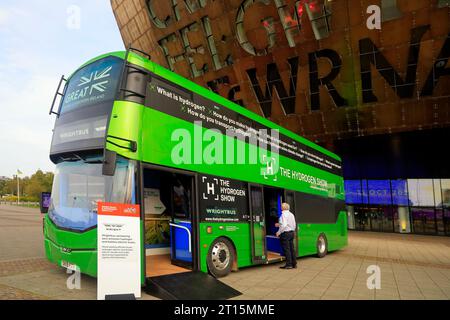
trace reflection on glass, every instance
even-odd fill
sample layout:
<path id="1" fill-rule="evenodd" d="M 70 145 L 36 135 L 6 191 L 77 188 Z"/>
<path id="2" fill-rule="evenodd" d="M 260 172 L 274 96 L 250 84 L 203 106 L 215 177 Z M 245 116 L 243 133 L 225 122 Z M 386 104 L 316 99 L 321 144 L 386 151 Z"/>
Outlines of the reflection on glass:
<path id="1" fill-rule="evenodd" d="M 445 235 L 449 236 L 450 234 L 450 211 L 449 209 L 445 209 L 443 215 L 443 222 L 445 233 Z"/>
<path id="2" fill-rule="evenodd" d="M 436 234 L 436 227 L 435 214 L 434 209 L 420 208 L 412 208 L 411 213 L 413 228 L 414 233 L 429 234 Z"/>
<path id="3" fill-rule="evenodd" d="M 367 214 L 370 219 L 370 225 L 371 231 L 384 231 L 382 230 L 383 222 L 383 212 L 378 208 L 369 208 Z"/>
<path id="4" fill-rule="evenodd" d="M 355 228 L 356 230 L 365 231 L 370 231 L 370 224 L 368 215 L 364 208 L 355 208 L 355 213 L 354 211 L 355 217 Z"/>
<path id="5" fill-rule="evenodd" d="M 442 202 L 445 207 L 450 207 L 450 179 L 441 179 L 442 197 Z"/>
<path id="6" fill-rule="evenodd" d="M 367 180 L 361 180 L 362 196 L 362 203 L 368 204 L 368 195 Z"/>
<path id="7" fill-rule="evenodd" d="M 362 203 L 361 180 L 346 180 L 344 183 L 345 193 L 346 203 L 351 204 L 358 204 Z"/>
<path id="8" fill-rule="evenodd" d="M 176 217 L 190 219 L 191 203 L 190 186 L 182 181 L 175 175 L 173 175 L 172 196 L 172 206 L 173 213 Z"/>
<path id="9" fill-rule="evenodd" d="M 290 211 L 295 214 L 296 210 L 295 208 L 295 204 L 294 193 L 292 192 L 287 192 L 286 195 L 286 201 L 290 206 Z"/>
<path id="10" fill-rule="evenodd" d="M 435 214 L 436 212 L 436 220 L 437 234 L 440 235 L 445 235 L 444 217 L 443 210 L 441 209 L 436 209 Z"/>
<path id="11" fill-rule="evenodd" d="M 391 181 L 392 193 L 392 200 L 394 205 L 405 206 L 409 205 L 408 204 L 408 198 L 407 181 L 405 180 L 393 180 Z"/>
<path id="12" fill-rule="evenodd" d="M 348 228 L 352 230 L 355 229 L 355 215 L 354 206 L 348 205 L 350 206 L 347 206 L 348 224 Z"/>
<path id="13" fill-rule="evenodd" d="M 346 180 L 345 185 L 348 220 L 349 229 L 378 231 L 389 232 L 431 234 L 450 235 L 450 179 L 398 179 L 394 180 Z"/>
<path id="14" fill-rule="evenodd" d="M 434 198 L 434 202 L 436 207 L 442 207 L 442 196 L 440 179 L 433 179 Z"/>
<path id="15" fill-rule="evenodd" d="M 380 210 L 382 210 L 383 224 L 383 232 L 393 232 L 394 225 L 393 224 L 393 212 L 392 208 L 388 207 L 384 207 Z"/>
<path id="16" fill-rule="evenodd" d="M 390 181 L 388 180 L 368 180 L 368 184 L 369 202 L 371 204 L 382 204 L 387 205 L 391 204 L 391 198 Z"/>
<path id="17" fill-rule="evenodd" d="M 413 206 L 435 206 L 434 200 L 433 183 L 433 179 L 408 179 L 408 186 L 410 205 Z"/>
<path id="18" fill-rule="evenodd" d="M 97 223 L 97 205 L 99 201 L 122 203 L 135 203 L 134 186 L 134 175 L 135 169 L 134 162 L 119 158 L 117 164 L 114 176 L 102 176 L 102 157 L 95 157 L 71 162 L 62 162 L 57 164 L 56 167 L 52 192 L 51 204 L 49 210 L 49 217 L 57 226 L 68 229 L 83 230 L 94 227 Z"/>
<path id="19" fill-rule="evenodd" d="M 408 207 L 398 207 L 397 210 L 397 215 L 398 217 L 396 225 L 396 229 L 401 233 L 409 233 L 411 232 L 411 228 L 410 217 Z"/>

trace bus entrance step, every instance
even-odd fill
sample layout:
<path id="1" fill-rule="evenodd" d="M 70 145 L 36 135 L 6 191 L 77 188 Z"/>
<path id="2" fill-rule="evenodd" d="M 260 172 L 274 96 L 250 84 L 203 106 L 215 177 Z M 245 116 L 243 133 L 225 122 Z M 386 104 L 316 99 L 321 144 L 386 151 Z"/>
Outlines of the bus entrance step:
<path id="1" fill-rule="evenodd" d="M 242 294 L 240 292 L 225 284 L 208 274 L 200 272 L 185 272 L 160 276 L 150 277 L 146 279 L 146 286 L 143 290 L 147 293 L 161 299 L 172 300 L 221 300 L 231 298 Z"/>

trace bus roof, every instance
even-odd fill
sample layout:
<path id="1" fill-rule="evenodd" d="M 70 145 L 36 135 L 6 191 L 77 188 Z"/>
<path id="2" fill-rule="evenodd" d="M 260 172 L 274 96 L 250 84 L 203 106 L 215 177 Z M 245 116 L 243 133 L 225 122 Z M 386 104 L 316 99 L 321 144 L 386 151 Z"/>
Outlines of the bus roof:
<path id="1" fill-rule="evenodd" d="M 199 85 L 194 82 L 179 75 L 169 70 L 150 60 L 130 51 L 128 54 L 128 61 L 160 76 L 179 85 L 197 93 L 222 105 L 234 111 L 244 115 L 270 128 L 280 130 L 278 131 L 295 140 L 313 148 L 320 152 L 337 160 L 341 161 L 340 157 L 334 153 L 299 135 L 251 111 L 246 108 L 235 103 L 215 93 L 210 90 Z M 86 62 L 75 71 L 72 74 L 68 79 L 80 69 L 89 64 L 108 56 L 115 56 L 122 59 L 125 59 L 126 51 L 115 51 L 98 56 Z"/>

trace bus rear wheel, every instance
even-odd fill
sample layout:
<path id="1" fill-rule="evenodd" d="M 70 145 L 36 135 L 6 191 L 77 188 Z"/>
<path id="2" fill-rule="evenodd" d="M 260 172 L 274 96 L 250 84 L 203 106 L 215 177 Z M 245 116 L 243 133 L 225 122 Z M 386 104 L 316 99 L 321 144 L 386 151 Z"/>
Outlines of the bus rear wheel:
<path id="1" fill-rule="evenodd" d="M 209 271 L 214 277 L 218 278 L 223 277 L 227 275 L 231 272 L 233 263 L 235 258 L 234 248 L 231 242 L 225 238 L 221 237 L 214 240 L 209 249 L 207 257 L 207 263 Z"/>
<path id="2" fill-rule="evenodd" d="M 323 234 L 320 234 L 317 240 L 316 246 L 317 248 L 317 255 L 319 258 L 323 258 L 327 254 L 328 250 L 328 245 L 326 236 L 322 233 Z"/>

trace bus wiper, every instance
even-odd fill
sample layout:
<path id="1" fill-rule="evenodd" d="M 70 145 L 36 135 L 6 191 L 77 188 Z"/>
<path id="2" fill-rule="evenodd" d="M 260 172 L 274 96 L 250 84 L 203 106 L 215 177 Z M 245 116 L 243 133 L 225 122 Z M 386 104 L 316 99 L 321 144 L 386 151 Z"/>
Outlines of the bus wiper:
<path id="1" fill-rule="evenodd" d="M 102 164 L 103 162 L 104 161 L 100 159 L 92 160 L 87 160 L 79 155 L 74 153 L 73 156 L 65 158 L 64 157 L 60 157 L 60 158 L 62 161 L 71 162 L 82 161 L 87 164 Z"/>
<path id="2" fill-rule="evenodd" d="M 98 159 L 96 160 L 84 160 L 84 163 L 89 164 L 102 164 L 103 162 L 103 160 Z"/>
<path id="3" fill-rule="evenodd" d="M 84 159 L 78 155 L 77 154 L 73 154 L 73 155 L 74 156 L 65 158 L 61 156 L 60 155 L 60 159 L 65 162 L 74 162 L 82 160 L 85 161 L 85 159 Z"/>

